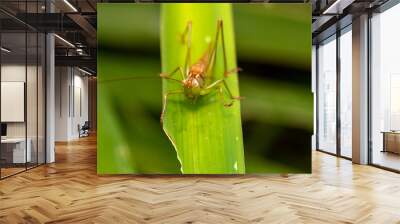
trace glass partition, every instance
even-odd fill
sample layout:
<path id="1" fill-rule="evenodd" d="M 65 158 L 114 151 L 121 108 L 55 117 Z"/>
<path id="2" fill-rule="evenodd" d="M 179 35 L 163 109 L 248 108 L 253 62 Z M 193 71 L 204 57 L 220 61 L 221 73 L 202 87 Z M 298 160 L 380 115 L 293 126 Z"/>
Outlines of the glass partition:
<path id="1" fill-rule="evenodd" d="M 331 153 L 336 153 L 336 82 L 336 75 L 337 77 L 336 68 L 336 37 L 335 35 L 320 44 L 318 48 L 318 57 L 317 61 L 318 65 L 318 149 L 324 151 Z"/>
<path id="2" fill-rule="evenodd" d="M 371 32 L 372 36 L 371 51 L 372 66 L 371 77 L 371 123 L 371 131 L 370 129 L 372 143 L 371 154 L 371 161 L 373 164 L 396 170 L 400 170 L 400 80 L 400 65 L 398 55 L 400 51 L 400 31 L 398 28 L 398 21 L 400 21 L 400 6 L 399 4 L 381 13 L 373 15 L 371 19 Z"/>
<path id="3" fill-rule="evenodd" d="M 0 148 L 0 177 L 1 179 L 37 166 L 37 165 L 45 163 L 45 63 L 46 55 L 45 48 L 46 40 L 44 34 L 32 27 L 10 16 L 0 12 L 0 45 L 1 49 L 0 66 L 0 94 L 1 92 L 0 102 L 1 141 Z M 19 13 L 27 12 L 31 13 L 42 12 L 44 9 L 38 5 L 43 5 L 44 1 L 37 1 L 27 2 L 25 1 L 18 4 Z"/>
<path id="4" fill-rule="evenodd" d="M 14 32 L 4 33 L 1 34 L 1 87 L 1 126 L 2 131 L 1 142 L 1 156 L 2 166 L 1 174 L 3 178 L 25 170 L 26 168 L 26 162 L 31 162 L 31 152 L 26 137 L 27 130 L 26 119 L 26 81 L 27 69 L 26 62 L 27 58 L 26 45 L 26 32 Z"/>

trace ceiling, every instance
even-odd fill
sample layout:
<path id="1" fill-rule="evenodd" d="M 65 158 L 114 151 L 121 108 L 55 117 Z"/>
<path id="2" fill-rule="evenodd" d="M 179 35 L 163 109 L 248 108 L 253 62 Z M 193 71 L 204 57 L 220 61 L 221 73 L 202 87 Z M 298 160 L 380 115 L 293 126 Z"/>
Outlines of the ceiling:
<path id="1" fill-rule="evenodd" d="M 312 11 L 313 15 L 312 20 L 312 27 L 313 43 L 317 43 L 321 40 L 333 34 L 339 29 L 341 29 L 348 25 L 352 23 L 352 18 L 361 14 L 362 13 L 367 13 L 377 8 L 390 0 L 312 0 Z"/>
<path id="2" fill-rule="evenodd" d="M 15 42 L 9 45 L 10 48 L 15 48 L 14 54 L 22 53 L 24 42 L 21 38 L 24 35 L 17 33 L 28 29 L 33 31 L 46 32 L 54 32 L 59 36 L 55 38 L 56 50 L 56 65 L 82 66 L 96 72 L 96 56 L 97 16 L 96 7 L 97 3 L 108 2 L 152 2 L 148 0 L 39 0 L 1 0 L 0 5 L 0 19 L 2 32 L 10 34 L 3 35 L 7 42 Z M 388 0 L 286 0 L 285 2 L 299 3 L 308 2 L 312 3 L 312 11 L 313 15 L 312 20 L 313 25 L 312 34 L 314 39 L 338 21 L 349 14 L 354 15 L 369 8 L 372 8 L 382 4 Z M 265 2 L 284 2 L 281 0 L 270 0 Z M 28 52 L 32 51 L 28 46 Z M 262 2 L 257 0 L 253 2 Z"/>
<path id="3" fill-rule="evenodd" d="M 53 32 L 57 35 L 55 39 L 55 43 L 56 65 L 71 66 L 79 66 L 96 74 L 96 3 L 99 1 L 93 0 L 10 0 L 0 0 L 0 20 L 2 35 L 2 45 L 12 51 L 6 54 L 2 52 L 2 59 L 16 62 L 23 59 L 26 54 L 28 59 L 33 57 L 38 49 L 37 47 L 36 40 L 32 40 L 38 33 L 49 32 Z M 25 31 L 29 31 L 26 39 L 25 37 Z M 29 32 L 36 33 L 31 35 Z"/>

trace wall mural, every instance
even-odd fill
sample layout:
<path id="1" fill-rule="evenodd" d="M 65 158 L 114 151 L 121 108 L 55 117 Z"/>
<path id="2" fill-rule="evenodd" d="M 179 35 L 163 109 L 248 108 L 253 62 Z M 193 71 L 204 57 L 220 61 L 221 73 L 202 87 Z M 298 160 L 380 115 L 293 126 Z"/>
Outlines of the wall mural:
<path id="1" fill-rule="evenodd" d="M 313 126 L 313 103 L 311 89 L 311 11 L 310 4 L 267 4 L 193 4 L 187 3 L 165 4 L 117 4 L 103 3 L 98 5 L 98 137 L 97 168 L 99 174 L 233 174 L 256 173 L 311 173 L 311 138 Z"/>

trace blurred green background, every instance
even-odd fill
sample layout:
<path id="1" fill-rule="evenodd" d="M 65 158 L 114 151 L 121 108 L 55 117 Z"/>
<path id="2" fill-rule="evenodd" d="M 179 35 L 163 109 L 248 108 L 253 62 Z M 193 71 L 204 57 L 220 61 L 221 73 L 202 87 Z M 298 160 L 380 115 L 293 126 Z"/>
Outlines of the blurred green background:
<path id="1" fill-rule="evenodd" d="M 238 65 L 244 70 L 239 75 L 240 94 L 247 98 L 242 101 L 242 122 L 243 126 L 246 173 L 311 173 L 311 139 L 313 124 L 313 105 L 311 87 L 311 9 L 309 4 L 252 4 L 234 4 L 234 18 Z M 166 174 L 173 173 L 180 173 L 180 166 L 174 149 L 163 132 L 159 121 L 162 102 L 161 79 L 157 78 L 161 70 L 159 36 L 160 4 L 110 4 L 98 4 L 98 136 L 97 168 L 99 174 L 142 173 Z"/>

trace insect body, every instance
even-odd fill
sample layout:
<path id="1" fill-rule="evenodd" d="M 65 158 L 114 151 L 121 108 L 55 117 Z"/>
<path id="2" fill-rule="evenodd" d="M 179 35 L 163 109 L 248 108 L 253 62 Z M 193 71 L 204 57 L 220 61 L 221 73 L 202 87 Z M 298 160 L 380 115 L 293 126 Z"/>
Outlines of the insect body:
<path id="1" fill-rule="evenodd" d="M 191 64 L 191 44 L 190 40 L 192 25 L 191 21 L 188 23 L 182 37 L 183 41 L 187 36 L 187 52 L 184 69 L 179 66 L 170 73 L 161 73 L 159 77 L 178 82 L 182 85 L 183 89 L 168 92 L 164 94 L 163 103 L 163 109 L 161 115 L 161 122 L 163 122 L 163 116 L 165 112 L 169 96 L 175 94 L 184 94 L 189 100 L 196 100 L 198 97 L 206 95 L 216 90 L 225 106 L 228 107 L 232 105 L 234 100 L 238 100 L 242 98 L 238 96 L 233 96 L 226 82 L 226 78 L 231 74 L 237 72 L 241 69 L 236 68 L 227 71 L 227 63 L 224 40 L 223 29 L 223 24 L 221 20 L 218 20 L 217 29 L 215 40 L 209 47 L 200 59 L 193 64 Z M 217 45 L 220 38 L 223 52 L 224 68 L 224 74 L 223 79 L 213 80 L 212 69 L 215 62 Z M 228 103 L 224 103 L 223 89 L 227 91 L 229 97 L 232 101 Z M 180 80 L 172 77 L 179 72 L 181 76 Z"/>
<path id="2" fill-rule="evenodd" d="M 187 97 L 192 99 L 202 94 L 202 90 L 204 89 L 205 85 L 205 65 L 202 63 L 196 63 L 190 67 L 189 73 L 186 79 L 185 78 L 182 82 L 184 88 L 184 92 Z"/>

